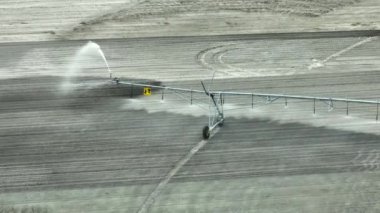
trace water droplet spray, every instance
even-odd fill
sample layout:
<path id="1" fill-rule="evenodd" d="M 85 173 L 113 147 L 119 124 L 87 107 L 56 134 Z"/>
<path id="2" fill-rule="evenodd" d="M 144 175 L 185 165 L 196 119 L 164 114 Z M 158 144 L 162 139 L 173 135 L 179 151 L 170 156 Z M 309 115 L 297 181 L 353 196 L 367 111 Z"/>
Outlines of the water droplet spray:
<path id="1" fill-rule="evenodd" d="M 81 72 L 82 66 L 83 62 L 89 63 L 85 60 L 87 59 L 89 55 L 93 55 L 95 54 L 101 57 L 105 64 L 110 77 L 111 79 L 112 77 L 112 72 L 110 68 L 107 60 L 104 54 L 99 45 L 91 41 L 89 41 L 89 42 L 78 50 L 75 55 L 73 60 L 70 64 L 68 70 L 65 75 L 65 79 L 62 84 L 61 86 L 61 90 L 63 93 L 67 93 L 72 90 L 74 86 L 71 82 L 72 77 Z"/>

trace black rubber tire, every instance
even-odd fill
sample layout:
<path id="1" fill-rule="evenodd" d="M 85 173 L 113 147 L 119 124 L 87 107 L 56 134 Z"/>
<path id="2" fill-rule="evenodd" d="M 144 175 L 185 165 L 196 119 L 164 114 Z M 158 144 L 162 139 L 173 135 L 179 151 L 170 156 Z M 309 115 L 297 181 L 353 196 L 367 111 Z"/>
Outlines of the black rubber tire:
<path id="1" fill-rule="evenodd" d="M 202 134 L 204 139 L 209 139 L 210 135 L 209 127 L 207 126 L 206 125 L 203 129 Z"/>

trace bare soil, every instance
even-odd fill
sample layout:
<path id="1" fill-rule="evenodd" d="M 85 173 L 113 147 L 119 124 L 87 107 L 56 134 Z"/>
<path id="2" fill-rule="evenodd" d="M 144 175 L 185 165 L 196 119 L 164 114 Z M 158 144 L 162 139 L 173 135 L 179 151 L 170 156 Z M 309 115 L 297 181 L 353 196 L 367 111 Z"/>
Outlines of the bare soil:
<path id="1" fill-rule="evenodd" d="M 210 1 L 192 0 L 188 1 L 178 0 L 131 0 L 127 1 L 113 0 L 105 2 L 101 0 L 73 2 L 69 3 L 56 0 L 45 1 L 39 0 L 35 1 L 27 0 L 22 2 L 6 1 L 0 8 L 1 17 L 0 26 L 2 30 L 0 34 L 0 42 L 86 39 L 117 38 L 144 37 L 171 36 L 204 35 L 240 34 L 261 33 L 341 31 L 350 30 L 373 30 L 380 29 L 380 2 L 376 0 L 320 0 L 316 1 L 304 0 L 277 0 L 273 1 L 263 0 L 239 0 L 235 1 L 227 0 Z"/>

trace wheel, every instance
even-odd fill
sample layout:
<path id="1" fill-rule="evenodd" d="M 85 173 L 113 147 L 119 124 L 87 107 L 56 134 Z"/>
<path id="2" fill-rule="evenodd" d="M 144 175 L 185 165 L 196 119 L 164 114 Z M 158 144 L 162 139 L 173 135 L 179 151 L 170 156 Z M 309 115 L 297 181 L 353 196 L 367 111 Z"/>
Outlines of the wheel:
<path id="1" fill-rule="evenodd" d="M 206 125 L 203 129 L 202 134 L 204 139 L 209 139 L 210 135 L 209 127 L 207 126 Z"/>

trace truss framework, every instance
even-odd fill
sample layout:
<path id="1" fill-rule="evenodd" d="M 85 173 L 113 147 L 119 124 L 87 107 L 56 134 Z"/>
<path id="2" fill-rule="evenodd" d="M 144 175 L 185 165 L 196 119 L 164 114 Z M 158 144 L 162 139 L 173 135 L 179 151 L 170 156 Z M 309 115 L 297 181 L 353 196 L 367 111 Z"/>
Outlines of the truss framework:
<path id="1" fill-rule="evenodd" d="M 116 84 L 128 85 L 132 87 L 148 87 L 162 90 L 162 99 L 164 99 L 165 91 L 169 91 L 189 93 L 190 95 L 190 103 L 193 104 L 193 94 L 204 94 L 208 96 L 209 108 L 209 118 L 208 125 L 204 127 L 202 131 L 202 135 L 204 139 L 208 139 L 211 133 L 215 128 L 223 126 L 225 120 L 223 107 L 224 101 L 225 96 L 246 96 L 252 98 L 252 108 L 254 105 L 254 98 L 256 97 L 264 99 L 266 104 L 270 104 L 281 99 L 285 100 L 285 106 L 288 106 L 288 99 L 304 100 L 308 100 L 313 101 L 314 105 L 313 112 L 316 113 L 316 102 L 319 101 L 325 103 L 330 111 L 334 109 L 334 102 L 341 102 L 346 103 L 346 113 L 348 116 L 349 110 L 349 103 L 356 103 L 374 105 L 376 106 L 376 121 L 380 120 L 379 119 L 379 101 L 369 100 L 354 99 L 311 96 L 289 95 L 280 94 L 262 93 L 235 92 L 227 91 L 213 91 L 206 88 L 205 84 L 201 81 L 202 86 L 204 90 L 196 90 L 184 88 L 171 87 L 165 86 L 159 86 L 148 84 L 128 82 L 122 81 L 118 78 L 114 78 L 110 80 Z"/>

